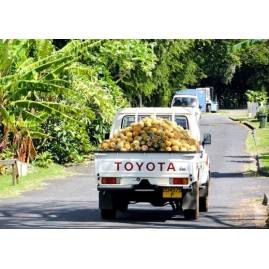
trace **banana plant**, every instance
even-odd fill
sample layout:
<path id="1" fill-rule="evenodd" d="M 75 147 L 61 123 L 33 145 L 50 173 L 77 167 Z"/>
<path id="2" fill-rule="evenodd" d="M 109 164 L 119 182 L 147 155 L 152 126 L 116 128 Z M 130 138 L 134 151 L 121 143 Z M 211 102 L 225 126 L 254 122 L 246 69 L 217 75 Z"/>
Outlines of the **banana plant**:
<path id="1" fill-rule="evenodd" d="M 230 47 L 230 52 L 232 52 L 234 53 L 245 49 L 250 47 L 254 45 L 258 45 L 263 44 L 265 43 L 268 47 L 269 45 L 269 39 L 248 39 L 239 42 Z"/>
<path id="2" fill-rule="evenodd" d="M 18 158 L 24 161 L 29 158 L 29 154 L 35 154 L 31 137 L 31 133 L 36 129 L 31 130 L 25 125 L 19 125 L 18 123 L 29 121 L 40 123 L 44 122 L 47 118 L 52 116 L 82 123 L 81 119 L 83 114 L 80 108 L 76 107 L 72 104 L 66 104 L 64 96 L 70 94 L 76 95 L 70 86 L 70 79 L 69 74 L 65 70 L 79 60 L 81 56 L 102 41 L 96 41 L 90 40 L 84 41 L 74 40 L 62 49 L 58 51 L 53 51 L 53 47 L 50 40 L 43 40 L 42 45 L 43 53 L 36 53 L 39 49 L 37 40 L 0 40 L 0 124 L 3 130 L 0 137 L 2 141 L 7 141 L 11 134 L 18 154 Z M 21 156 L 24 151 L 27 153 L 25 158 Z M 23 148 L 21 152 L 18 149 Z"/>

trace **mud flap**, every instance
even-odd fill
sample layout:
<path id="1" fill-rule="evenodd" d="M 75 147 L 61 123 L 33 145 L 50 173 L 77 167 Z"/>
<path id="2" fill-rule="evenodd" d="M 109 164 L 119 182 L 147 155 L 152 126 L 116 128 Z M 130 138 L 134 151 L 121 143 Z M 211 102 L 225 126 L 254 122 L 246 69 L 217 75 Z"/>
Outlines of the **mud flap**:
<path id="1" fill-rule="evenodd" d="M 182 200 L 182 209 L 185 210 L 194 210 L 199 209 L 199 188 L 197 188 L 197 184 L 196 183 L 193 187 L 193 190 L 186 193 Z"/>
<path id="2" fill-rule="evenodd" d="M 113 197 L 111 193 L 111 192 L 104 191 L 100 191 L 99 194 L 99 208 L 102 209 L 113 209 Z"/>
<path id="3" fill-rule="evenodd" d="M 187 210 L 191 209 L 194 210 L 196 209 L 198 205 L 197 206 L 197 201 L 196 197 L 192 192 L 188 192 L 183 198 L 182 203 L 182 208 L 183 210 Z"/>

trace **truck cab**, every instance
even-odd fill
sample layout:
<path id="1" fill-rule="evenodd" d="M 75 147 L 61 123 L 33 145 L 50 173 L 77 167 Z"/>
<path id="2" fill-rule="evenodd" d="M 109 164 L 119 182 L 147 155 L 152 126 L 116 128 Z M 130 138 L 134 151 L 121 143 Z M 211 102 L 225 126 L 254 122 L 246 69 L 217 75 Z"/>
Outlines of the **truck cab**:
<path id="1" fill-rule="evenodd" d="M 206 87 L 202 88 L 188 89 L 184 89 L 177 91 L 176 90 L 176 95 L 196 95 L 199 101 L 199 107 L 202 113 L 203 112 L 217 112 L 219 108 L 219 107 L 216 94 L 213 87 Z"/>
<path id="2" fill-rule="evenodd" d="M 201 107 L 202 107 L 199 103 L 199 101 L 198 96 L 189 94 L 177 94 L 173 97 L 172 102 L 172 107 L 179 107 L 190 108 L 193 112 L 198 123 L 201 118 Z"/>

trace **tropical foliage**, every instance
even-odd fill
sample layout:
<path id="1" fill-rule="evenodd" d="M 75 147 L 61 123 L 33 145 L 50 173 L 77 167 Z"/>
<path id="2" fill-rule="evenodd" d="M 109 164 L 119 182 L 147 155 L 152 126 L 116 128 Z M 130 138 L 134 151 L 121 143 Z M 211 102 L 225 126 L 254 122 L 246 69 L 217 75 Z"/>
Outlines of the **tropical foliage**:
<path id="1" fill-rule="evenodd" d="M 221 108 L 238 108 L 240 103 L 246 106 L 248 92 L 261 92 L 268 96 L 269 82 L 268 70 L 269 52 L 268 40 L 183 40 L 153 39 L 144 40 L 138 39 L 108 40 L 40 40 L 0 40 L 0 151 L 1 155 L 17 158 L 23 162 L 29 162 L 37 157 L 46 163 L 46 156 L 59 163 L 81 161 L 95 148 L 108 132 L 114 115 L 119 108 L 129 106 L 168 106 L 177 89 L 210 86 L 215 88 Z"/>

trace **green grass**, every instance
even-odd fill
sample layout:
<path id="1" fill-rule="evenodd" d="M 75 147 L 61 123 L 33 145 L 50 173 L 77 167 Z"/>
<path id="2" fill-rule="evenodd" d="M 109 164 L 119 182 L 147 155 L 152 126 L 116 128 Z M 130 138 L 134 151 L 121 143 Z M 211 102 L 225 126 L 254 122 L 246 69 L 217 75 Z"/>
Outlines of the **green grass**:
<path id="1" fill-rule="evenodd" d="M 247 142 L 248 150 L 251 152 L 264 153 L 269 152 L 269 128 L 265 128 L 261 129 L 256 129 L 255 131 L 255 135 L 256 145 L 252 135 L 248 138 Z"/>
<path id="2" fill-rule="evenodd" d="M 218 110 L 217 114 L 226 115 L 232 115 L 233 113 L 233 111 L 231 110 Z"/>
<path id="3" fill-rule="evenodd" d="M 253 154 L 258 154 L 260 158 L 261 170 L 264 172 L 269 172 L 269 126 L 268 121 L 266 128 L 259 128 L 260 124 L 258 120 L 255 118 L 244 116 L 239 115 L 237 116 L 230 117 L 234 120 L 239 121 L 242 123 L 246 123 L 250 125 L 256 129 L 254 129 L 255 141 L 251 132 L 247 139 L 247 151 Z M 256 145 L 255 143 L 256 140 Z"/>
<path id="4" fill-rule="evenodd" d="M 50 183 L 44 181 L 49 180 L 63 178 L 71 175 L 74 173 L 66 172 L 64 167 L 59 165 L 54 164 L 49 168 L 42 168 L 33 166 L 29 166 L 28 170 L 29 170 L 26 176 L 19 177 L 19 184 L 14 186 L 12 183 L 12 175 L 0 175 L 0 198 L 15 197 L 21 196 L 23 192 L 41 189 Z"/>
<path id="5" fill-rule="evenodd" d="M 222 115 L 227 115 L 235 117 L 245 117 L 247 114 L 247 110 L 242 109 L 244 110 L 239 109 L 241 110 L 231 109 L 221 109 L 216 113 Z"/>
<path id="6" fill-rule="evenodd" d="M 265 172 L 269 173 L 269 153 L 264 153 L 260 154 L 261 166 L 262 164 L 261 170 Z"/>
<path id="7" fill-rule="evenodd" d="M 236 121 L 238 121 L 242 123 L 247 123 L 255 128 L 259 128 L 260 123 L 259 122 L 256 118 L 251 118 L 246 116 L 238 115 L 236 116 L 231 116 L 232 119 Z"/>

